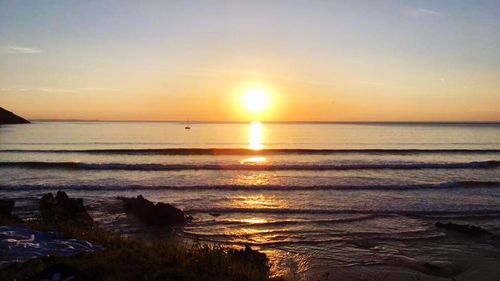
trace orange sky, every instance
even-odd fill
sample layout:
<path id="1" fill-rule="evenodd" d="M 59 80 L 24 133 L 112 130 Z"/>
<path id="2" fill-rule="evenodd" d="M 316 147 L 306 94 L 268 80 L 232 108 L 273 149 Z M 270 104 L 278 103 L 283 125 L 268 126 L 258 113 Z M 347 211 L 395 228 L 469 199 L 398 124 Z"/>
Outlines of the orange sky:
<path id="1" fill-rule="evenodd" d="M 383 6 L 370 1 L 354 1 L 350 3 L 322 1 L 200 1 L 145 3 L 139 8 L 134 1 L 68 4 L 64 1 L 42 2 L 9 1 L 0 3 L 0 105 L 30 119 L 147 120 L 247 121 L 257 119 L 265 121 L 500 121 L 500 7 L 496 1 L 487 1 L 480 5 L 465 1 L 417 5 L 411 1 L 384 2 Z M 265 88 L 272 101 L 268 109 L 258 114 L 248 113 L 241 102 L 241 96 L 251 87 Z"/>

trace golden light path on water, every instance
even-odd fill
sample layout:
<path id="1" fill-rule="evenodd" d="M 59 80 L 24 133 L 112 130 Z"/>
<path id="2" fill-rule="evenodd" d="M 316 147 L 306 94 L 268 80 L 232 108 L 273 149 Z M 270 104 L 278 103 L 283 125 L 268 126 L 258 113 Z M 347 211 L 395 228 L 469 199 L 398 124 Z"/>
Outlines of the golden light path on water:
<path id="1" fill-rule="evenodd" d="M 263 125 L 258 121 L 254 121 L 250 123 L 249 130 L 249 148 L 257 152 L 263 149 Z M 254 156 L 243 159 L 239 162 L 242 164 L 257 164 L 262 163 L 267 161 L 268 160 L 264 157 L 260 156 L 256 155 L 258 156 Z"/>
<path id="2" fill-rule="evenodd" d="M 252 121 L 249 126 L 249 136 L 248 134 L 249 142 L 248 147 L 256 152 L 255 156 L 248 157 L 240 160 L 240 164 L 253 165 L 261 164 L 267 161 L 266 157 L 260 156 L 259 157 L 258 152 L 264 148 L 263 143 L 263 126 L 261 122 L 257 121 Z M 235 183 L 239 184 L 252 185 L 257 185 L 268 184 L 268 177 L 266 173 L 262 172 L 255 172 L 257 173 L 245 174 L 239 174 L 235 180 Z"/>
<path id="3" fill-rule="evenodd" d="M 243 215 L 235 219 L 243 224 L 237 229 L 227 229 L 224 231 L 226 235 L 230 235 L 241 238 L 243 243 L 248 242 L 265 244 L 273 240 L 275 235 L 272 229 L 262 225 L 271 222 L 274 220 L 263 214 L 255 214 L 253 215 Z M 234 207 L 238 208 L 247 209 L 251 208 L 256 209 L 262 208 L 267 209 L 281 209 L 290 207 L 287 202 L 272 195 L 264 194 L 259 194 L 253 195 L 247 194 L 233 199 L 229 204 Z M 248 148 L 255 151 L 255 155 L 244 159 L 240 160 L 240 164 L 251 165 L 257 165 L 267 163 L 267 158 L 258 154 L 264 147 L 264 128 L 262 123 L 258 121 L 254 121 L 249 124 L 248 135 Z M 235 180 L 235 184 L 248 185 L 263 185 L 270 184 L 269 177 L 269 173 L 265 171 L 254 171 L 237 175 Z M 279 252 L 273 249 L 267 249 L 258 247 L 256 248 L 264 252 L 275 261 L 294 260 L 297 258 L 285 252 Z M 286 276 L 289 272 L 289 267 L 278 262 L 272 264 L 272 271 L 274 275 L 281 276 Z M 298 259 L 295 263 L 299 263 L 300 271 L 305 271 L 308 264 L 302 264 Z"/>
<path id="4" fill-rule="evenodd" d="M 261 123 L 262 122 L 254 121 L 250 123 L 249 138 L 249 148 L 256 151 L 264 149 L 263 148 L 263 127 Z"/>

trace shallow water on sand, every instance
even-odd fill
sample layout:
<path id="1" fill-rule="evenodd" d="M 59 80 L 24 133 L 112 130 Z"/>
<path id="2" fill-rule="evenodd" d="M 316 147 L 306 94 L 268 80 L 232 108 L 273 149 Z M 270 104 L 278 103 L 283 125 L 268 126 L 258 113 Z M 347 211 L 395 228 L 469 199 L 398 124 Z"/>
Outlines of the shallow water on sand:
<path id="1" fill-rule="evenodd" d="M 468 271 L 461 275 L 474 280 L 480 277 L 500 275 L 498 267 L 482 267 L 500 262 L 499 240 L 492 237 L 472 239 L 448 233 L 434 226 L 435 221 L 449 221 L 479 225 L 496 234 L 500 234 L 500 126 L 495 124 L 237 124 L 191 124 L 192 130 L 184 130 L 185 124 L 176 123 L 86 122 L 36 122 L 28 125 L 0 127 L 0 196 L 17 199 L 16 212 L 23 216 L 33 216 L 37 198 L 48 191 L 65 190 L 72 196 L 83 197 L 91 212 L 105 227 L 114 228 L 118 226 L 125 232 L 134 233 L 153 231 L 128 220 L 121 210 L 115 196 L 134 196 L 141 194 L 153 201 L 169 202 L 181 208 L 196 219 L 178 230 L 178 235 L 191 239 L 237 245 L 249 244 L 265 251 L 272 257 L 275 273 L 313 278 L 329 272 L 332 279 L 378 276 L 388 273 L 399 278 L 414 278 L 420 264 L 426 261 L 447 261 Z"/>

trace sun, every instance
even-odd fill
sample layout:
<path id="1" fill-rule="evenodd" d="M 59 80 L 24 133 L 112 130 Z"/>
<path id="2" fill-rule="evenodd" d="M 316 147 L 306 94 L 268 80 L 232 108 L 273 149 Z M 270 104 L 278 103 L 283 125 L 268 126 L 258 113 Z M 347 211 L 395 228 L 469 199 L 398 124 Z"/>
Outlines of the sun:
<path id="1" fill-rule="evenodd" d="M 243 105 L 246 110 L 252 113 L 256 114 L 264 112 L 270 105 L 270 97 L 269 93 L 262 89 L 252 88 L 254 89 L 247 89 L 244 93 L 242 99 Z"/>

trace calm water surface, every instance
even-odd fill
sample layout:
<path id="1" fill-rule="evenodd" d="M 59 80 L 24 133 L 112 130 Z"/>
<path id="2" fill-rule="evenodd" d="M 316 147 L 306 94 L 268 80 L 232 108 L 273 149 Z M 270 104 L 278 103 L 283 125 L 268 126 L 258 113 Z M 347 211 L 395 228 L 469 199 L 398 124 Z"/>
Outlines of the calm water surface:
<path id="1" fill-rule="evenodd" d="M 433 226 L 436 221 L 466 222 L 481 225 L 493 233 L 500 234 L 500 126 L 496 124 L 266 124 L 259 123 L 241 124 L 207 123 L 191 124 L 191 130 L 184 129 L 186 124 L 157 122 L 36 122 L 26 125 L 0 126 L 0 196 L 17 199 L 16 212 L 25 217 L 36 215 L 34 204 L 39 197 L 48 191 L 65 190 L 72 195 L 84 198 L 94 216 L 106 227 L 121 229 L 132 234 L 151 230 L 129 221 L 120 208 L 115 196 L 135 196 L 142 193 L 147 199 L 172 203 L 193 216 L 195 220 L 179 230 L 179 235 L 198 240 L 232 244 L 249 244 L 265 251 L 273 258 L 273 270 L 278 273 L 290 272 L 297 277 L 313 277 L 332 270 L 354 276 L 379 272 L 389 268 L 412 274 L 411 270 L 400 261 L 403 257 L 410 259 L 445 260 L 471 268 L 477 267 L 475 263 L 500 262 L 499 239 L 463 240 Z"/>

